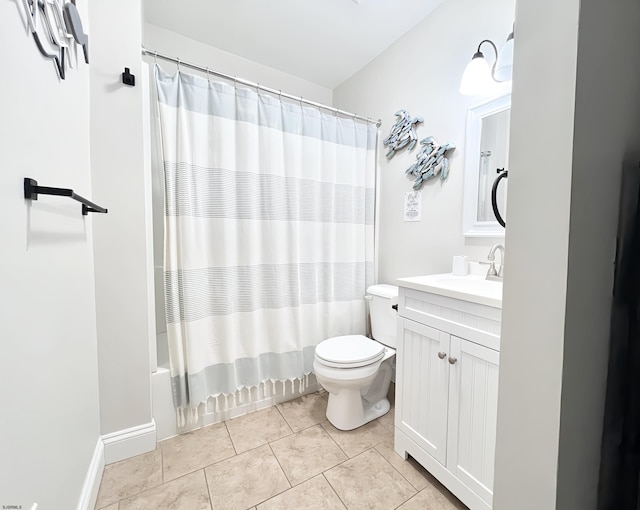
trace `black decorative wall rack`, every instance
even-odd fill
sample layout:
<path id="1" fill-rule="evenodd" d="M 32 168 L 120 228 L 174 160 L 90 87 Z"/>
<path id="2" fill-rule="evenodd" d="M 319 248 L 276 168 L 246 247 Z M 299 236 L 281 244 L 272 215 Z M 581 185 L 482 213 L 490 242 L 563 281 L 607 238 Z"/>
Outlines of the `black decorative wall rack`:
<path id="1" fill-rule="evenodd" d="M 30 200 L 38 200 L 38 194 L 48 195 L 52 195 L 69 197 L 81 203 L 82 205 L 82 215 L 86 215 L 90 212 L 101 213 L 108 213 L 107 209 L 103 208 L 79 195 L 78 195 L 71 189 L 39 186 L 36 180 L 29 178 L 24 178 L 24 198 Z"/>

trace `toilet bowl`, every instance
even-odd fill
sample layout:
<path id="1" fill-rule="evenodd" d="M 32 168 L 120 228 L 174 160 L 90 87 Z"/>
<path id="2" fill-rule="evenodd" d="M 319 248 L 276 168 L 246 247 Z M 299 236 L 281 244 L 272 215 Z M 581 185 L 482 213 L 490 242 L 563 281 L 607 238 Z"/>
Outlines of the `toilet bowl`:
<path id="1" fill-rule="evenodd" d="M 339 430 L 353 430 L 387 413 L 391 409 L 387 396 L 393 372 L 391 363 L 395 352 L 396 311 L 392 309 L 392 305 L 397 303 L 397 287 L 388 285 L 373 285 L 368 290 L 371 304 L 370 308 L 373 337 L 378 331 L 381 342 L 361 335 L 347 335 L 330 338 L 318 344 L 315 351 L 314 370 L 317 380 L 329 394 L 326 417 Z"/>

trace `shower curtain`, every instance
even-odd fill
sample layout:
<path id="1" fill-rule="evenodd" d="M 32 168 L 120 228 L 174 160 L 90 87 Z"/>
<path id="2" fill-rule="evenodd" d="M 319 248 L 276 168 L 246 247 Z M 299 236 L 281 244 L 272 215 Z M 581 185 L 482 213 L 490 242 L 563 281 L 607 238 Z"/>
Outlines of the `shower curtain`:
<path id="1" fill-rule="evenodd" d="M 265 396 L 276 381 L 303 384 L 312 369 L 315 345 L 328 337 L 366 332 L 365 291 L 374 280 L 374 196 L 377 128 L 282 100 L 264 93 L 179 72 L 170 76 L 156 65 L 155 70 L 165 182 L 165 242 L 164 279 L 171 376 L 179 424 L 198 418 L 198 406 L 213 397 L 217 410 L 233 403 L 249 388 Z"/>

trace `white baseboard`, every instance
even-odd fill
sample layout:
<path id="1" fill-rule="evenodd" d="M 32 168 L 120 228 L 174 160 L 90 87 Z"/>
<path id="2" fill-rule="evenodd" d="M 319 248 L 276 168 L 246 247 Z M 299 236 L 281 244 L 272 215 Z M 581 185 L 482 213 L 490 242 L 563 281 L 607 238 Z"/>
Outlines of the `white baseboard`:
<path id="1" fill-rule="evenodd" d="M 105 464 L 104 449 L 104 444 L 101 438 L 99 438 L 96 445 L 84 482 L 76 510 L 93 510 L 95 506 Z"/>
<path id="2" fill-rule="evenodd" d="M 156 426 L 153 419 L 150 423 L 101 436 L 98 440 L 85 478 L 77 506 L 77 510 L 94 510 L 105 465 L 132 457 L 146 452 L 153 451 L 156 447 Z"/>
<path id="3" fill-rule="evenodd" d="M 156 446 L 156 424 L 154 419 L 149 423 L 123 430 L 101 436 L 101 439 L 104 444 L 104 458 L 105 464 L 109 464 L 155 450 Z"/>

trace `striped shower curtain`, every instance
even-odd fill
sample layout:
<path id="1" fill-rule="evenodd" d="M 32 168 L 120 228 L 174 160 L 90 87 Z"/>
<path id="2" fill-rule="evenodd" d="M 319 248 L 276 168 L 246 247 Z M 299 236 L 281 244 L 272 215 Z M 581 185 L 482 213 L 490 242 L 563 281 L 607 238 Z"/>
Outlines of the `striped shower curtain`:
<path id="1" fill-rule="evenodd" d="M 155 66 L 165 184 L 165 236 L 164 279 L 171 376 L 179 422 L 198 417 L 198 406 L 213 397 L 217 404 L 245 389 L 258 388 L 258 393 L 274 381 L 303 381 L 312 370 L 315 345 L 330 336 L 365 333 L 365 290 L 373 282 L 375 157 L 377 128 L 282 100 L 255 90 L 209 80 L 180 72 L 170 76 Z"/>

